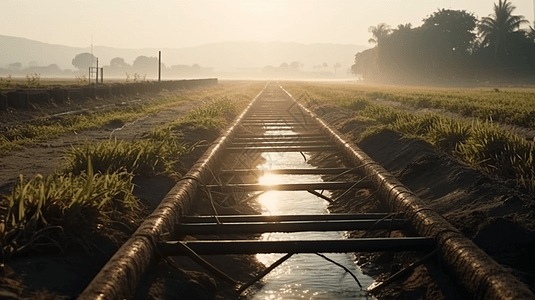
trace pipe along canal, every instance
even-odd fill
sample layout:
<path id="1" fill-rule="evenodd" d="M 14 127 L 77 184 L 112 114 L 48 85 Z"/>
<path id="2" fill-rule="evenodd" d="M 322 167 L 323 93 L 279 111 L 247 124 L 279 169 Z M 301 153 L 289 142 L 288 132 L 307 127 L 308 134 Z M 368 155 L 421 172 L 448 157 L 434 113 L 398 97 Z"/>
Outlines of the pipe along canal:
<path id="1" fill-rule="evenodd" d="M 468 293 L 479 299 L 531 299 L 535 297 L 529 289 L 487 255 L 438 214 L 424 206 L 421 200 L 356 146 L 345 141 L 340 134 L 296 101 L 281 86 L 270 82 L 223 135 L 218 138 L 185 176 L 180 179 L 155 210 L 101 270 L 78 299 L 120 299 L 131 298 L 151 265 L 164 256 L 187 256 L 236 290 L 236 297 L 259 280 L 263 280 L 263 287 L 253 295 L 253 299 L 368 299 L 372 296 L 365 289 L 381 288 L 381 284 L 369 287 L 373 279 L 361 274 L 350 255 L 355 252 L 404 251 L 418 251 L 421 257 L 412 264 L 417 266 L 433 255 L 439 255 Z M 343 191 L 367 188 L 392 209 L 392 213 L 380 214 L 328 214 L 326 208 L 327 204 L 335 200 L 330 191 Z M 232 276 L 208 263 L 203 257 L 223 254 L 257 254 L 257 258 L 266 265 L 265 271 L 251 277 L 248 282 L 237 282 Z M 256 201 L 263 206 L 263 215 L 220 215 L 217 211 L 221 205 L 231 206 L 243 201 Z M 375 238 L 343 238 L 344 230 L 404 230 L 406 236 Z M 345 167 L 335 168 L 313 167 L 307 163 L 311 155 L 319 153 L 338 157 L 345 162 Z M 211 216 L 195 216 L 190 214 L 191 207 L 202 197 L 207 198 L 214 212 Z M 322 180 L 323 175 L 344 178 L 338 174 L 352 174 L 356 180 Z M 186 235 L 196 236 L 211 235 L 218 239 L 181 240 Z M 224 237 L 237 234 L 260 237 L 247 240 Z M 410 268 L 399 272 L 410 273 Z"/>

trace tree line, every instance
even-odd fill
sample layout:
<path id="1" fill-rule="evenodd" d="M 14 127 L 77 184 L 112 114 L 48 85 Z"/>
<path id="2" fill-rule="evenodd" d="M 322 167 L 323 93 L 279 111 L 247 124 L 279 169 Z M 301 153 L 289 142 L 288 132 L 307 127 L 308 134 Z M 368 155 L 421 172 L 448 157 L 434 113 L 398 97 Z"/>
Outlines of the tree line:
<path id="1" fill-rule="evenodd" d="M 123 75 L 134 72 L 142 74 L 150 74 L 154 76 L 157 74 L 158 66 L 158 57 L 139 56 L 133 61 L 132 65 L 128 64 L 122 57 L 116 57 L 110 60 L 109 65 L 99 64 L 99 67 L 104 67 L 104 73 L 112 76 Z M 173 65 L 168 68 L 163 62 L 161 66 L 162 73 L 168 74 L 185 75 L 199 75 L 202 73 L 212 73 L 212 68 L 204 68 L 197 64 L 189 65 Z M 72 65 L 82 72 L 87 72 L 88 68 L 92 66 L 96 66 L 95 63 L 97 58 L 90 53 L 85 52 L 77 55 L 75 57 L 72 61 Z"/>
<path id="2" fill-rule="evenodd" d="M 410 24 L 400 24 L 395 29 L 384 23 L 368 28 L 373 37 L 368 41 L 376 46 L 356 54 L 354 64 L 351 68 L 352 72 L 366 80 L 393 83 L 414 83 L 451 82 L 501 80 L 516 80 L 520 78 L 533 78 L 535 73 L 535 28 L 530 26 L 526 29 L 521 29 L 521 25 L 530 24 L 523 16 L 512 14 L 516 7 L 506 0 L 500 0 L 494 7 L 493 13 L 487 17 L 479 19 L 472 13 L 462 10 L 440 9 L 424 19 L 421 27 L 414 27 Z"/>

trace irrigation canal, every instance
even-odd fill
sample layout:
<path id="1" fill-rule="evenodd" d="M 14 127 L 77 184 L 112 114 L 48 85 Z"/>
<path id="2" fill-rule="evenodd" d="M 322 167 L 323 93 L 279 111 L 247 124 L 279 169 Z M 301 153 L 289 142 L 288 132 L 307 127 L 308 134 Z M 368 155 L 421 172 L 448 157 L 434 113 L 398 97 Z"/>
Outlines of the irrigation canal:
<path id="1" fill-rule="evenodd" d="M 418 251 L 422 256 L 412 264 L 416 267 L 434 254 L 439 255 L 468 292 L 480 299 L 532 299 L 534 294 L 436 213 L 426 208 L 418 198 L 391 175 L 355 146 L 345 141 L 338 133 L 296 101 L 281 87 L 271 82 L 251 103 L 232 125 L 207 151 L 169 193 L 158 207 L 110 260 L 80 296 L 79 299 L 130 299 L 150 265 L 163 256 L 188 256 L 211 273 L 234 287 L 237 296 L 259 280 L 263 280 L 264 286 L 254 295 L 255 299 L 371 299 L 367 290 L 372 280 L 360 273 L 351 256 L 355 252 L 398 251 Z M 391 208 L 393 212 L 382 214 L 328 214 L 325 206 L 334 200 L 331 191 L 347 191 L 356 189 L 370 189 Z M 223 270 L 219 270 L 206 261 L 203 256 L 221 254 L 255 254 L 266 266 L 265 271 L 245 282 L 238 282 Z M 235 205 L 242 201 L 257 201 L 264 207 L 262 215 L 218 215 L 217 207 Z M 353 230 L 404 230 L 407 234 L 401 237 L 364 238 L 354 239 L 345 238 L 342 232 Z M 333 168 L 313 167 L 307 163 L 311 155 L 319 153 L 327 157 L 337 156 L 346 166 Z M 190 216 L 190 208 L 201 198 L 207 199 L 215 210 L 212 216 Z M 179 238 L 186 235 L 214 235 L 218 239 L 185 241 Z M 239 240 L 224 237 L 237 234 L 255 236 L 261 235 L 259 239 Z M 322 180 L 322 175 L 330 175 L 334 178 L 345 178 L 343 174 L 352 174 L 356 180 Z M 399 272 L 412 272 L 410 267 Z"/>

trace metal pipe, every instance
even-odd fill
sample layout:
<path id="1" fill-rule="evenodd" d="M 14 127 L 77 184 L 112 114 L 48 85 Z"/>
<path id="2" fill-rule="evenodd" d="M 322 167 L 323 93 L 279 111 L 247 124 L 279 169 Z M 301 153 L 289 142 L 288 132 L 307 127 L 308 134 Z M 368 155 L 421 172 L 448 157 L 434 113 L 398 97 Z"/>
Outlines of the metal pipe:
<path id="1" fill-rule="evenodd" d="M 262 271 L 256 276 L 248 282 L 244 284 L 237 290 L 238 294 L 240 294 L 248 288 L 253 284 L 261 279 L 266 275 L 285 261 L 291 257 L 295 253 L 289 253 L 284 256 L 280 258 L 266 269 Z"/>
<path id="2" fill-rule="evenodd" d="M 363 151 L 355 145 L 344 140 L 339 132 L 332 128 L 324 121 L 300 104 L 301 109 L 323 126 L 324 132 L 332 138 L 334 143 L 340 147 L 347 158 L 351 160 L 356 166 L 363 165 L 360 169 L 364 177 L 370 179 L 378 194 L 393 210 L 403 212 L 409 219 L 410 223 L 421 236 L 429 236 L 434 238 L 439 246 L 439 251 L 444 260 L 456 275 L 467 290 L 478 299 L 535 299 L 535 296 L 526 285 L 521 282 L 510 272 L 496 262 L 436 212 L 428 208 L 421 199 L 406 187 L 395 177 L 375 162 Z M 280 87 L 282 89 L 293 99 L 290 93 Z"/>
<path id="3" fill-rule="evenodd" d="M 191 259 L 221 279 L 235 288 L 239 288 L 239 283 L 229 276 L 205 260 L 196 253 L 183 242 L 179 242 L 174 244 L 186 255 Z"/>
<path id="4" fill-rule="evenodd" d="M 371 293 L 375 293 L 383 289 L 393 282 L 401 278 L 401 277 L 409 275 L 415 268 L 421 265 L 431 258 L 437 254 L 438 250 L 435 250 L 430 253 L 419 259 L 405 268 L 397 272 L 390 277 L 383 281 L 373 286 L 368 287 L 367 291 Z"/>
<path id="5" fill-rule="evenodd" d="M 226 146 L 236 131 L 239 123 L 250 108 L 256 102 L 263 89 L 236 120 L 232 124 L 229 130 L 219 137 L 190 170 L 173 188 L 164 198 L 160 204 L 153 212 L 140 226 L 124 245 L 119 249 L 80 295 L 78 299 L 126 299 L 131 298 L 148 267 L 156 260 L 156 242 L 161 240 L 163 236 L 173 235 L 175 226 L 179 221 L 180 216 L 186 214 L 197 197 L 199 190 L 199 182 L 205 182 L 211 175 L 208 169 L 212 169 L 220 160 L 223 154 L 220 150 Z"/>
<path id="6" fill-rule="evenodd" d="M 329 202 L 329 203 L 333 203 L 335 201 L 329 197 L 326 196 L 313 190 L 307 190 L 308 192 L 312 194 Z"/>

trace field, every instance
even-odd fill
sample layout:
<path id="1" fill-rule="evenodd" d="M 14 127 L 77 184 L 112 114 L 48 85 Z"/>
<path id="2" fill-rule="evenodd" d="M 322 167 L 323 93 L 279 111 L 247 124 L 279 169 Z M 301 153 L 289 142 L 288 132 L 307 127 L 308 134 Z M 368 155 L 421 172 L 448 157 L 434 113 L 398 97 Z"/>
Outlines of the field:
<path id="1" fill-rule="evenodd" d="M 1 163 L 0 185 L 2 221 L 0 225 L 0 253 L 9 270 L 16 270 L 9 279 L 25 282 L 15 284 L 7 279 L 8 285 L 0 283 L 0 290 L 6 289 L 20 295 L 47 294 L 43 289 L 63 290 L 70 298 L 89 282 L 74 281 L 69 272 L 44 259 L 44 273 L 34 273 L 24 268 L 26 257 L 37 254 L 66 253 L 69 261 L 85 254 L 102 263 L 108 258 L 110 249 L 116 249 L 154 207 L 174 184 L 175 180 L 185 173 L 219 133 L 266 84 L 259 82 L 226 82 L 215 86 L 174 92 L 163 91 L 158 95 L 140 95 L 141 100 L 124 105 L 125 98 L 109 100 L 120 104 L 104 110 L 88 109 L 82 113 L 46 118 L 46 111 L 59 112 L 57 107 L 42 106 L 29 111 L 12 110 L 5 112 L 11 122 L 6 122 L 0 134 Z M 49 286 L 41 279 L 47 271 L 57 275 L 56 286 Z M 99 106 L 101 101 L 97 99 L 84 101 L 84 107 Z M 80 102 L 61 106 L 65 110 L 79 109 Z M 98 270 L 86 264 L 89 276 L 86 281 Z"/>
<path id="2" fill-rule="evenodd" d="M 304 84 L 292 83 L 283 85 L 294 96 L 304 102 L 311 104 L 335 105 L 350 109 L 358 113 L 357 119 L 367 119 L 374 123 L 375 127 L 369 128 L 370 132 L 375 132 L 381 128 L 389 128 L 411 137 L 423 139 L 443 150 L 455 156 L 474 167 L 507 179 L 517 179 L 524 187 L 535 191 L 535 150 L 531 130 L 535 125 L 535 89 L 462 89 L 398 87 L 385 87 L 331 84 Z M 508 125 L 517 126 L 513 131 Z M 528 136 L 519 134 L 528 132 Z M 428 108 L 436 109 L 429 112 Z"/>
<path id="3" fill-rule="evenodd" d="M 265 87 L 265 82 L 227 81 L 214 86 L 136 96 L 136 100 L 122 98 L 112 99 L 113 105 L 103 110 L 90 109 L 105 104 L 99 99 L 57 106 L 37 106 L 30 110 L 0 112 L 3 118 L 0 134 L 0 236 L 1 256 L 6 265 L 5 275 L 0 282 L 0 290 L 22 297 L 73 297 L 83 289 L 110 255 L 135 229 L 226 126 Z M 464 233 L 484 245 L 492 239 L 481 235 L 502 225 L 510 230 L 514 243 L 502 242 L 510 247 L 533 238 L 533 193 L 535 189 L 535 153 L 533 141 L 535 106 L 535 89 L 490 88 L 468 89 L 368 86 L 345 83 L 281 82 L 282 86 L 300 102 L 313 110 L 364 149 L 377 154 L 377 160 L 387 167 L 399 157 L 405 168 L 390 170 Z M 332 206 L 330 211 L 347 212 L 358 206 L 355 199 Z M 527 273 L 522 275 L 531 280 L 528 272 L 508 260 L 509 249 L 499 248 L 505 258 L 500 262 Z M 81 104 L 88 111 L 51 118 L 46 115 L 79 109 Z M 533 247 L 523 247 L 514 254 L 523 255 Z M 463 179 L 470 185 L 460 192 Z M 441 184 L 449 185 L 447 191 L 436 187 Z M 72 265 L 81 274 L 74 277 Z M 452 189 L 459 192 L 449 199 Z"/>
<path id="4" fill-rule="evenodd" d="M 418 108 L 409 104 L 403 104 L 393 99 L 423 93 L 437 95 L 432 101 L 444 98 L 455 101 L 453 94 L 477 96 L 483 103 L 488 90 L 426 89 L 407 87 L 384 87 L 383 93 L 389 92 L 389 98 L 378 97 L 378 87 L 342 84 L 306 83 L 286 82 L 280 84 L 296 99 L 311 109 L 343 134 L 399 180 L 421 199 L 425 208 L 438 213 L 496 261 L 506 267 L 533 290 L 535 280 L 534 265 L 530 257 L 535 250 L 535 229 L 534 166 L 533 162 L 534 152 L 532 137 L 516 134 L 530 132 L 527 128 L 512 127 L 501 122 L 470 117 L 442 109 Z M 457 299 L 467 297 L 456 294 L 451 286 L 451 279 L 443 278 L 443 264 L 435 262 L 419 267 L 411 274 L 377 295 L 378 299 Z M 356 191 L 342 201 L 338 201 L 329 207 L 329 211 L 341 213 L 382 212 L 385 203 L 374 198 L 374 194 L 364 191 Z M 385 256 L 360 253 L 359 263 L 366 272 L 373 274 L 388 272 L 392 265 L 398 263 L 406 266 L 416 260 L 403 254 L 394 254 L 385 260 Z M 501 93 L 500 99 L 509 99 L 512 106 L 518 91 L 501 89 L 490 93 Z M 533 89 L 526 89 L 524 103 L 517 106 L 533 106 Z M 489 96 L 487 107 L 500 107 Z M 316 162 L 321 165 L 325 158 L 319 157 Z M 359 232 L 350 236 L 359 237 Z"/>

